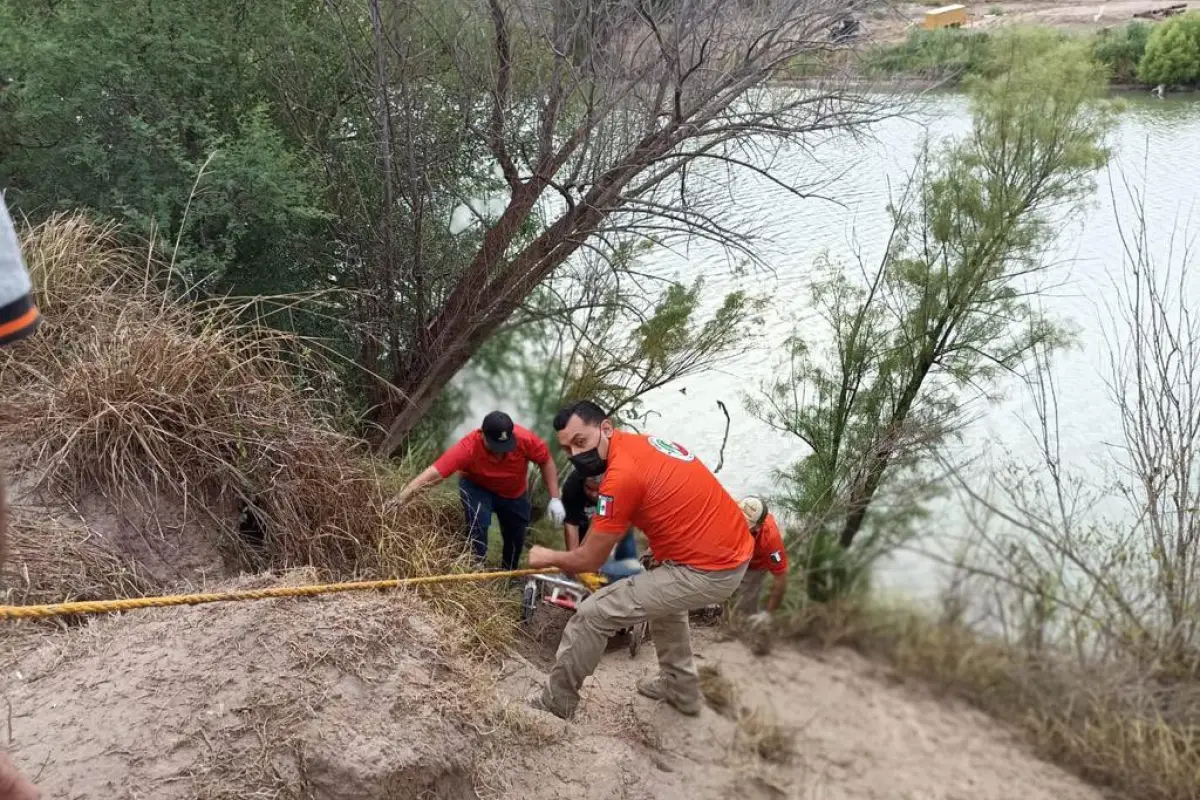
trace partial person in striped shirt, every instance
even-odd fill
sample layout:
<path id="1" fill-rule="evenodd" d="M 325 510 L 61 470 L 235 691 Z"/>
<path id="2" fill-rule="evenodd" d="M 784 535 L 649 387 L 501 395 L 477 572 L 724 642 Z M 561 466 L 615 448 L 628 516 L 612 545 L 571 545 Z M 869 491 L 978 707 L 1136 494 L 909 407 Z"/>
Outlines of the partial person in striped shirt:
<path id="1" fill-rule="evenodd" d="M 32 296 L 32 285 L 24 263 L 13 223 L 5 205 L 4 198 L 0 193 L 0 348 L 33 334 L 41 317 Z M 5 751 L 0 750 L 0 800 L 38 800 L 40 794 L 36 787 L 15 768 Z M 6 558 L 7 530 L 7 502 L 3 472 L 0 468 L 0 570 Z"/>

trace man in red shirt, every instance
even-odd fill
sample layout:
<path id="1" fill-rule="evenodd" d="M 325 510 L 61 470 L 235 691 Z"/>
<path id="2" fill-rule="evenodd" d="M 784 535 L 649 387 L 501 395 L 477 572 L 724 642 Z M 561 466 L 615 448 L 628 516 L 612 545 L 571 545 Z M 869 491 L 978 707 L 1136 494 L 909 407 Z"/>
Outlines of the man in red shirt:
<path id="1" fill-rule="evenodd" d="M 531 515 L 527 477 L 529 463 L 538 464 L 551 497 L 547 511 L 556 525 L 563 523 L 565 512 L 559 494 L 556 469 L 545 442 L 530 430 L 514 424 L 508 414 L 494 410 L 484 418 L 482 426 L 468 434 L 442 454 L 434 463 L 405 486 L 393 502 L 400 507 L 417 491 L 460 473 L 459 489 L 473 552 L 480 564 L 487 560 L 488 532 L 493 512 L 498 520 L 503 541 L 502 565 L 505 570 L 517 569 Z"/>
<path id="2" fill-rule="evenodd" d="M 571 575 L 598 570 L 631 525 L 641 529 L 659 566 L 605 586 L 581 603 L 563 632 L 555 664 L 544 691 L 530 702 L 565 719 L 572 716 L 579 702 L 579 688 L 597 667 L 610 637 L 618 631 L 649 619 L 659 664 L 659 675 L 638 682 L 637 690 L 649 698 L 666 701 L 684 714 L 699 714 L 703 703 L 690 643 L 688 610 L 726 601 L 741 583 L 753 550 L 753 540 L 739 506 L 702 462 L 684 446 L 661 438 L 617 431 L 603 410 L 592 401 L 581 401 L 561 410 L 553 420 L 557 439 L 582 477 L 604 474 L 588 534 L 580 546 L 566 553 L 536 546 L 530 552 L 529 565 L 536 568 L 556 567 Z"/>
<path id="3" fill-rule="evenodd" d="M 740 505 L 755 541 L 754 553 L 739 590 L 740 598 L 737 607 L 738 613 L 747 617 L 752 625 L 764 624 L 781 603 L 786 592 L 788 572 L 788 559 L 781 532 L 765 501 L 757 497 L 745 497 Z M 762 586 L 768 572 L 772 577 L 772 586 L 764 607 L 761 603 Z"/>

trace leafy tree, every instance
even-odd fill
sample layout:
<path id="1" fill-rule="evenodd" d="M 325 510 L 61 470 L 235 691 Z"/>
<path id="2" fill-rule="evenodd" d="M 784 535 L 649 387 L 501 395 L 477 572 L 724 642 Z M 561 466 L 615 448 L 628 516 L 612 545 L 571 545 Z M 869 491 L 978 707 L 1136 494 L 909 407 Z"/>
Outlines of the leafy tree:
<path id="1" fill-rule="evenodd" d="M 1098 34 L 1094 42 L 1093 51 L 1096 60 L 1108 68 L 1111 80 L 1123 83 L 1129 83 L 1137 80 L 1138 67 L 1144 55 L 1152 27 L 1147 22 L 1135 21 L 1115 30 L 1105 29 Z"/>
<path id="2" fill-rule="evenodd" d="M 21 211 L 36 218 L 56 210 L 82 209 L 123 222 L 138 235 L 164 238 L 180 272 L 191 282 L 216 277 L 215 290 L 280 293 L 310 288 L 330 266 L 320 173 L 285 132 L 271 79 L 278 52 L 300 52 L 311 62 L 321 56 L 311 23 L 315 0 L 262 5 L 245 2 L 134 3 L 121 0 L 0 0 L 0 15 L 7 90 L 0 94 L 0 179 Z"/>
<path id="3" fill-rule="evenodd" d="M 1103 95 L 1104 75 L 1080 43 L 1056 41 L 1050 48 L 1043 37 L 1014 36 L 999 42 L 989 79 L 971 79 L 973 130 L 969 135 L 922 159 L 903 199 L 893 209 L 894 231 L 880 267 L 863 282 L 838 265 L 829 265 L 811 291 L 831 333 L 832 345 L 820 351 L 795 338 L 781 378 L 748 403 L 751 411 L 770 424 L 799 438 L 812 452 L 782 474 L 790 509 L 803 516 L 807 529 L 849 548 L 866 525 L 870 534 L 862 549 L 874 555 L 908 534 L 928 484 L 919 473 L 927 456 L 962 426 L 967 391 L 985 395 L 1001 374 L 1021 369 L 1035 350 L 1064 343 L 1066 332 L 1039 313 L 1028 284 L 1045 268 L 1043 253 L 1066 212 L 1088 196 L 1092 174 L 1107 161 L 1103 139 L 1113 123 Z M 893 501 L 868 527 L 868 510 L 884 499 Z"/>
<path id="4" fill-rule="evenodd" d="M 1143 83 L 1151 85 L 1188 86 L 1200 83 L 1200 12 L 1189 12 L 1170 19 L 1154 28 L 1147 41 L 1144 55 L 1138 67 L 1138 76 Z"/>
<path id="5" fill-rule="evenodd" d="M 265 294 L 320 293 L 323 305 L 304 316 L 307 332 L 321 333 L 358 368 L 357 388 L 383 452 L 391 453 L 414 433 L 435 406 L 452 413 L 456 398 L 450 381 L 558 270 L 587 252 L 616 252 L 614 242 L 700 235 L 740 249 L 746 242 L 721 224 L 705 168 L 766 170 L 770 147 L 874 120 L 877 103 L 833 88 L 766 90 L 767 80 L 799 55 L 819 58 L 830 49 L 823 33 L 847 8 L 834 0 L 762 0 L 749 12 L 718 0 L 682 3 L 584 0 L 535 9 L 507 0 L 287 0 L 270 4 L 205 0 L 185 4 L 96 0 L 0 0 L 6 77 L 14 79 L 0 101 L 0 174 L 21 210 L 34 216 L 70 206 L 129 222 L 137 233 L 165 238 L 187 280 L 203 290 Z M 301 309 L 287 306 L 289 323 Z"/>
<path id="6" fill-rule="evenodd" d="M 375 112 L 367 129 L 376 149 L 373 172 L 361 174 L 353 193 L 367 198 L 376 186 L 383 196 L 359 205 L 379 223 L 360 229 L 380 232 L 373 246 L 356 248 L 374 309 L 364 317 L 379 320 L 378 335 L 360 357 L 389 380 L 376 391 L 382 454 L 397 449 L 448 384 L 497 330 L 503 329 L 540 286 L 582 251 L 615 251 L 611 243 L 630 235 L 657 242 L 676 234 L 709 237 L 735 248 L 743 243 L 703 201 L 703 183 L 686 179 L 703 164 L 765 172 L 765 150 L 877 118 L 878 104 L 830 85 L 815 89 L 766 88 L 770 78 L 798 56 L 828 52 L 826 31 L 847 9 L 835 0 L 763 0 L 750 15 L 721 0 L 669 3 L 616 0 L 560 3 L 550 13 L 505 0 L 484 3 L 369 0 L 366 10 L 346 0 L 340 4 L 339 29 L 371 28 L 372 47 L 352 59 L 360 73 L 360 89 L 371 87 Z M 435 238 L 446 207 L 492 190 L 441 178 L 446 164 L 494 166 L 498 202 L 468 235 L 454 239 L 460 258 L 429 257 L 398 247 Z"/>
<path id="7" fill-rule="evenodd" d="M 484 145 L 469 143 L 461 113 L 438 83 L 450 64 L 416 56 L 402 62 L 403 74 L 389 76 L 398 121 L 390 133 L 428 190 L 416 197 L 378 180 L 379 142 L 369 135 L 380 114 L 371 68 L 373 26 L 361 6 L 352 23 L 332 14 L 323 0 L 288 0 L 278 3 L 223 2 L 169 3 L 62 0 L 0 0 L 7 91 L 0 93 L 0 180 L 21 212 L 36 218 L 58 210 L 82 208 L 122 223 L 131 234 L 158 238 L 191 292 L 265 296 L 255 307 L 274 324 L 312 334 L 344 364 L 342 377 L 362 411 L 382 404 L 378 374 L 388 374 L 402 312 L 425 313 L 424 298 L 440 296 L 433 280 L 414 286 L 403 279 L 402 264 L 436 262 L 449 275 L 467 259 L 480 238 L 477 229 L 454 236 L 445 223 L 456 205 L 496 182 L 478 157 Z M 449 389 L 438 396 L 414 433 L 435 445 L 462 414 L 462 395 Z M 390 293 L 382 291 L 384 273 L 393 274 Z M 401 140 L 404 131 L 418 131 L 422 139 Z"/>

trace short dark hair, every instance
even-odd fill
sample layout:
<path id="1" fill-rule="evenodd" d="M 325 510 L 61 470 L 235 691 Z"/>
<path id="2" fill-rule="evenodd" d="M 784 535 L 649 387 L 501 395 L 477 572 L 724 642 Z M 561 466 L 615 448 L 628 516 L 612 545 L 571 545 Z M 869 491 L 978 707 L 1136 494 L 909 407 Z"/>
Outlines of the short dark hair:
<path id="1" fill-rule="evenodd" d="M 609 415 L 596 403 L 590 400 L 581 400 L 564 407 L 557 412 L 553 419 L 552 425 L 555 431 L 562 431 L 573 416 L 577 416 L 587 425 L 600 425 Z"/>

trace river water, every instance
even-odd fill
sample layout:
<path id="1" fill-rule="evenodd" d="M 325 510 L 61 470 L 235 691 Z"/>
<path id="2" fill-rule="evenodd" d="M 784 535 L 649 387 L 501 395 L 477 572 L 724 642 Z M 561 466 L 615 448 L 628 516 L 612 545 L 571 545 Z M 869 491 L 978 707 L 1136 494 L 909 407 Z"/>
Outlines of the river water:
<path id="1" fill-rule="evenodd" d="M 821 195 L 838 200 L 802 199 L 758 176 L 741 174 L 728 186 L 728 226 L 759 230 L 758 251 L 767 267 L 734 270 L 726 253 L 715 246 L 692 242 L 683 250 L 658 249 L 646 255 L 639 266 L 647 272 L 688 281 L 702 274 L 706 281 L 706 299 L 713 307 L 735 287 L 772 296 L 756 349 L 721 366 L 646 397 L 653 412 L 644 428 L 692 446 L 710 466 L 716 466 L 726 422 L 716 403 L 721 399 L 733 415 L 720 476 L 734 495 L 774 492 L 773 471 L 804 457 L 807 448 L 796 439 L 772 431 L 745 411 L 743 397 L 774 376 L 786 337 L 794 331 L 819 339 L 822 331 L 808 304 L 807 289 L 815 261 L 824 253 L 848 263 L 860 256 L 867 265 L 877 264 L 891 226 L 885 207 L 911 170 L 922 139 L 965 133 L 970 123 L 966 98 L 950 93 L 924 97 L 915 113 L 880 123 L 868 140 L 843 137 L 781 160 L 773 174 L 783 180 L 807 185 L 822 184 Z M 1043 283 L 1054 286 L 1040 300 L 1047 311 L 1077 326 L 1079 347 L 1055 357 L 1054 368 L 1060 389 L 1061 441 L 1067 466 L 1100 479 L 1121 431 L 1104 380 L 1108 365 L 1106 330 L 1124 261 L 1118 218 L 1126 228 L 1134 223 L 1127 185 L 1144 194 L 1151 252 L 1165 261 L 1172 233 L 1177 254 L 1186 230 L 1200 232 L 1196 201 L 1200 186 L 1200 101 L 1132 95 L 1111 140 L 1113 155 L 1109 168 L 1096 176 L 1096 192 L 1082 213 L 1060 230 Z M 1032 420 L 1028 395 L 1017 380 L 1004 383 L 999 401 L 977 401 L 961 447 L 970 453 L 1005 449 L 1017 459 L 1034 459 L 1037 452 L 1027 426 Z M 939 584 L 936 565 L 915 553 L 902 553 L 883 566 L 878 582 L 911 595 L 930 596 Z M 928 522 L 929 537 L 936 538 L 964 525 L 962 508 L 946 500 Z M 1115 499 L 1107 512 L 1121 514 Z"/>

